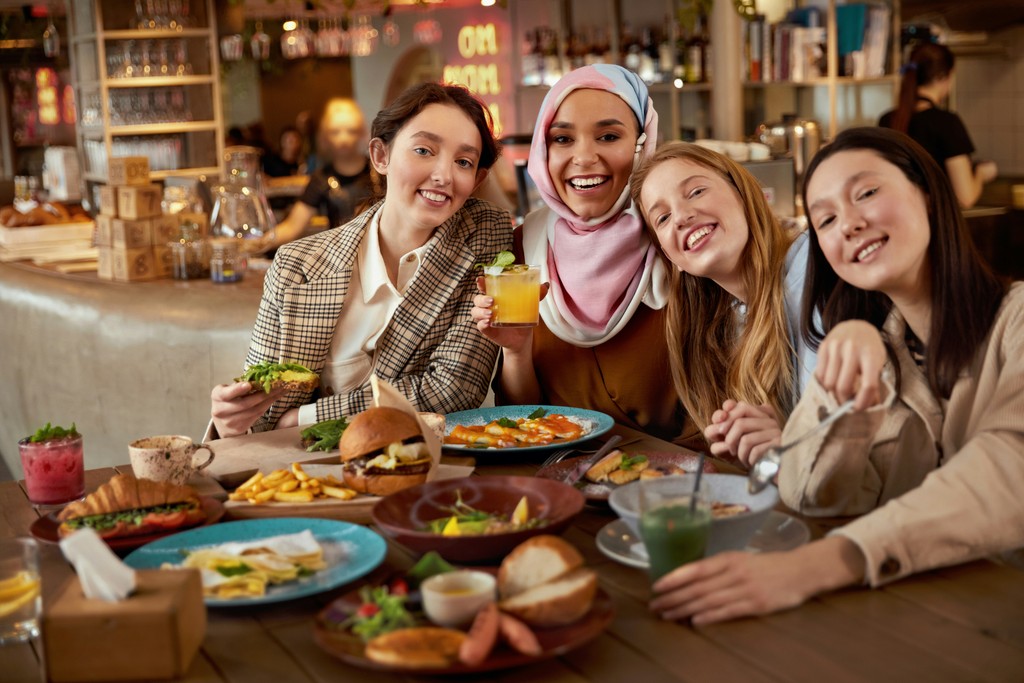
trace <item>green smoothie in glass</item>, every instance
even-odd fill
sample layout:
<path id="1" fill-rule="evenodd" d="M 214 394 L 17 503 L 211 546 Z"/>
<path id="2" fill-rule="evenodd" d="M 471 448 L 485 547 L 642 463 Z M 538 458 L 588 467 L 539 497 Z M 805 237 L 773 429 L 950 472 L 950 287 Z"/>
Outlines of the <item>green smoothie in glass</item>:
<path id="1" fill-rule="evenodd" d="M 701 559 L 704 555 L 711 522 L 711 513 L 707 506 L 698 504 L 692 512 L 688 501 L 677 501 L 647 511 L 641 516 L 640 525 L 641 536 L 648 554 L 650 563 L 649 570 L 652 583 L 676 568 L 694 560 Z"/>

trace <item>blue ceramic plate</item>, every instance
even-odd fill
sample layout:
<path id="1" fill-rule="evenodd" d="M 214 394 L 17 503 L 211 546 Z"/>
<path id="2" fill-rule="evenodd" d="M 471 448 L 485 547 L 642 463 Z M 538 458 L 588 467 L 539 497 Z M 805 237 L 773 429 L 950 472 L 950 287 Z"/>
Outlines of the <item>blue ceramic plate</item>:
<path id="1" fill-rule="evenodd" d="M 246 606 L 284 601 L 312 595 L 332 589 L 360 578 L 380 565 L 386 553 L 386 543 L 381 536 L 365 527 L 341 521 L 304 518 L 267 518 L 222 523 L 179 533 L 148 544 L 134 551 L 125 558 L 126 564 L 137 569 L 160 568 L 164 563 L 179 564 L 183 561 L 182 550 L 191 550 L 231 542 L 245 542 L 267 537 L 296 533 L 309 529 L 323 548 L 327 567 L 306 578 L 268 588 L 265 596 L 252 598 L 224 599 L 206 598 L 206 605 L 217 607 Z"/>
<path id="2" fill-rule="evenodd" d="M 557 441 L 551 444 L 504 448 L 482 448 L 457 444 L 444 444 L 444 449 L 465 450 L 475 453 L 500 453 L 505 454 L 534 453 L 563 448 L 570 448 L 587 440 L 601 435 L 609 431 L 614 425 L 613 417 L 601 412 L 563 406 L 541 405 L 524 405 L 522 406 L 509 406 L 487 407 L 450 413 L 446 414 L 446 435 L 457 425 L 469 426 L 486 424 L 503 417 L 510 419 L 525 418 L 539 408 L 543 408 L 547 414 L 561 414 L 573 419 L 584 426 L 584 433 L 581 438 L 573 441 Z"/>

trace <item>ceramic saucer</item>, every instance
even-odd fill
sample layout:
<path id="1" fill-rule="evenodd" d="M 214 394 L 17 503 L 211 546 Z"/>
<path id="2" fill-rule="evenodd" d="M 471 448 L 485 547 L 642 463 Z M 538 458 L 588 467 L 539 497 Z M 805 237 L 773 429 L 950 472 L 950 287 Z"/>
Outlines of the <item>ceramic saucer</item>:
<path id="1" fill-rule="evenodd" d="M 800 520 L 790 515 L 772 510 L 765 523 L 751 539 L 746 548 L 747 551 L 756 552 L 782 551 L 797 547 L 807 542 L 810 538 L 809 528 Z M 633 535 L 627 524 L 620 519 L 609 523 L 598 532 L 596 539 L 599 550 L 609 558 L 628 566 L 644 569 L 648 568 L 648 556 L 641 540 Z"/>

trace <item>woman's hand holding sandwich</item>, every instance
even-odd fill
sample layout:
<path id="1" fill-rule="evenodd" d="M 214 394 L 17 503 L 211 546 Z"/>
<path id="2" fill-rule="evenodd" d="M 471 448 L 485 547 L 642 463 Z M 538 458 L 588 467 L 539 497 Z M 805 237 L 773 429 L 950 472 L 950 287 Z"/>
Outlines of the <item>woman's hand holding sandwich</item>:
<path id="1" fill-rule="evenodd" d="M 284 387 L 277 388 L 268 393 L 262 391 L 252 392 L 253 386 L 250 382 L 235 382 L 228 384 L 221 384 L 214 387 L 211 393 L 211 416 L 218 435 L 222 438 L 245 433 L 270 407 L 288 389 Z"/>

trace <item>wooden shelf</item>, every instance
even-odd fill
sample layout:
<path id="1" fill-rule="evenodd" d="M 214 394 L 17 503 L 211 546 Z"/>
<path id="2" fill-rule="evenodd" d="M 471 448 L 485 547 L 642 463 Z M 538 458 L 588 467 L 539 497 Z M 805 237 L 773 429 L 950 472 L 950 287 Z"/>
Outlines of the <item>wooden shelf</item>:
<path id="1" fill-rule="evenodd" d="M 110 131 L 111 135 L 116 137 L 134 135 L 150 135 L 197 132 L 216 130 L 218 125 L 215 121 L 195 121 L 191 122 L 180 122 L 111 126 Z"/>
<path id="2" fill-rule="evenodd" d="M 209 28 L 192 28 L 179 31 L 170 29 L 138 30 L 112 30 L 103 32 L 103 40 L 135 40 L 158 39 L 188 38 L 192 37 L 201 38 L 208 38 L 210 34 Z"/>
<path id="3" fill-rule="evenodd" d="M 172 76 L 125 78 L 107 78 L 106 82 L 108 89 L 121 88 L 142 88 L 176 86 L 197 85 L 208 85 L 213 83 L 215 79 L 212 75 L 192 75 L 188 76 Z"/>
<path id="4" fill-rule="evenodd" d="M 218 167 L 200 167 L 196 168 L 188 168 L 172 170 L 151 171 L 150 176 L 155 179 L 161 179 L 173 176 L 186 176 L 190 177 L 204 175 L 219 175 L 223 170 Z"/>

